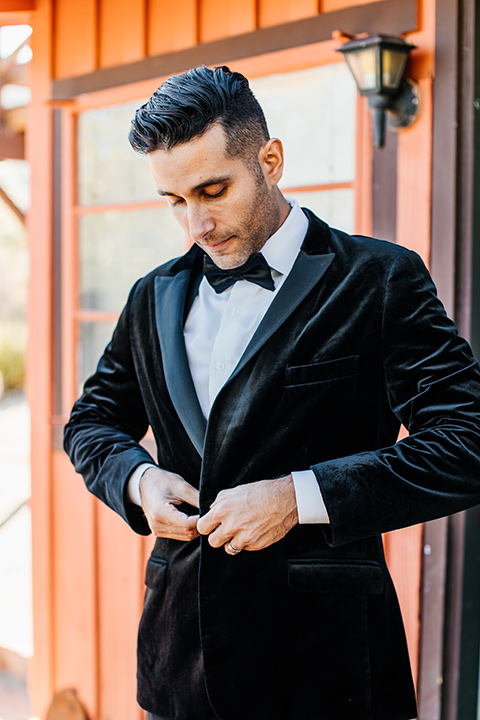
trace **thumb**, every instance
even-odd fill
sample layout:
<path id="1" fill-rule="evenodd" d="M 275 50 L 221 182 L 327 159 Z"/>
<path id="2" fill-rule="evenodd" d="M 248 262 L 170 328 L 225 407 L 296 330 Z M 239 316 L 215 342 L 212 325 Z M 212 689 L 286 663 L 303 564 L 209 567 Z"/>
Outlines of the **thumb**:
<path id="1" fill-rule="evenodd" d="M 180 494 L 182 499 L 189 504 L 199 509 L 199 491 L 191 485 L 184 480 L 184 485 Z"/>

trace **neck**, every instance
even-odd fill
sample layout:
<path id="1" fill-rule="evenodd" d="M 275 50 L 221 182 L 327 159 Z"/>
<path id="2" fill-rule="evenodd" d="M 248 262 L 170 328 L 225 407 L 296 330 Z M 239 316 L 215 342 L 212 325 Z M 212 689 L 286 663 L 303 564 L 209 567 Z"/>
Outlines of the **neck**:
<path id="1" fill-rule="evenodd" d="M 279 229 L 283 224 L 291 211 L 291 207 L 277 187 L 278 199 L 278 223 L 275 231 Z"/>

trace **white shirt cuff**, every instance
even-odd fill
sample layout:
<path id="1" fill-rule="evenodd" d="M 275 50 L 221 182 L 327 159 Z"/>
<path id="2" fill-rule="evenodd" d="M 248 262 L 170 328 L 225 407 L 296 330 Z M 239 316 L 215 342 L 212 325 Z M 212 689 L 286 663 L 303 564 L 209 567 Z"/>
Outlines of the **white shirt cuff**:
<path id="1" fill-rule="evenodd" d="M 312 470 L 291 472 L 291 475 L 293 480 L 296 498 L 299 524 L 329 524 L 330 520 L 316 476 Z"/>
<path id="2" fill-rule="evenodd" d="M 142 505 L 140 493 L 140 481 L 142 476 L 147 469 L 151 467 L 157 467 L 150 463 L 143 463 L 137 467 L 131 475 L 128 481 L 128 494 L 130 501 L 137 505 L 141 507 Z"/>

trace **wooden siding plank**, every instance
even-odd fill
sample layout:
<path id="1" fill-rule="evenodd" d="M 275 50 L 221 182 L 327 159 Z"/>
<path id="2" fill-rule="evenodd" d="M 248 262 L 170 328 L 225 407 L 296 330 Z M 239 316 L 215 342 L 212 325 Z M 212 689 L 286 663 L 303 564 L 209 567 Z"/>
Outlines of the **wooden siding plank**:
<path id="1" fill-rule="evenodd" d="M 87 493 L 82 479 L 73 469 L 67 456 L 63 453 L 53 453 L 54 481 L 53 486 L 54 580 L 55 633 L 54 638 L 56 692 L 70 687 L 78 689 L 80 699 L 86 706 L 91 717 L 98 717 L 97 636 L 97 589 L 95 583 L 95 548 L 96 544 L 94 498 Z"/>
<path id="2" fill-rule="evenodd" d="M 386 131 L 385 147 L 373 150 L 372 203 L 373 233 L 374 237 L 392 242 L 396 241 L 397 190 L 397 144 L 398 137 L 396 133 Z M 372 132 L 369 137 L 372 141 Z"/>
<path id="3" fill-rule="evenodd" d="M 419 81 L 421 96 L 421 107 L 419 116 L 412 126 L 399 132 L 398 143 L 397 212 L 397 242 L 419 253 L 425 262 L 429 265 L 430 255 L 431 210 L 430 205 L 431 194 L 432 120 L 432 79 L 426 78 Z"/>
<path id="4" fill-rule="evenodd" d="M 371 0 L 320 0 L 320 8 L 322 13 L 332 12 L 362 5 L 366 5 L 371 4 Z M 384 0 L 376 0 L 377 3 L 386 1 Z"/>
<path id="5" fill-rule="evenodd" d="M 33 33 L 31 41 L 35 59 L 30 68 L 32 98 L 28 108 L 28 125 L 36 130 L 26 135 L 26 156 L 31 168 L 31 181 L 34 188 L 28 220 L 31 270 L 29 290 L 28 325 L 29 329 L 27 391 L 31 411 L 32 549 L 32 568 L 35 654 L 31 661 L 29 684 L 33 715 L 43 717 L 54 690 L 53 637 L 53 540 L 51 530 L 52 503 L 50 436 L 49 420 L 52 408 L 51 368 L 52 364 L 52 241 L 52 110 L 44 103 L 50 89 L 51 45 L 51 0 L 38 0 L 37 11 L 32 19 Z"/>
<path id="6" fill-rule="evenodd" d="M 20 11 L 12 12 L 4 11 L 2 4 L 0 11 L 0 26 L 6 26 L 22 24 L 28 24 L 32 25 L 32 15 L 31 11 Z"/>
<path id="7" fill-rule="evenodd" d="M 256 0 L 244 0 L 240 3 L 236 0 L 223 0 L 219 2 L 215 0 L 200 0 L 199 38 L 200 42 L 209 42 L 220 39 L 254 31 L 257 25 L 256 8 Z"/>
<path id="8" fill-rule="evenodd" d="M 95 0 L 56 0 L 54 7 L 54 78 L 61 78 L 85 74 L 97 70 L 97 12 Z"/>
<path id="9" fill-rule="evenodd" d="M 419 716 L 423 720 L 439 720 L 443 717 L 442 708 L 444 673 L 444 641 L 445 597 L 447 566 L 448 534 L 448 518 L 441 518 L 425 524 L 423 537 L 424 551 L 422 574 L 423 590 L 421 600 L 420 650 L 417 697 Z"/>
<path id="10" fill-rule="evenodd" d="M 452 26 L 458 26 L 458 3 L 441 2 L 438 7 L 442 14 L 437 21 L 436 76 L 442 79 L 441 91 L 437 83 L 434 99 L 434 108 L 432 166 L 432 231 L 433 235 L 432 260 L 432 273 L 448 313 L 452 316 L 455 311 L 455 272 L 456 256 L 455 239 L 457 232 L 457 216 L 458 190 L 456 186 L 457 178 L 459 140 L 458 135 L 458 51 L 457 40 L 458 32 L 449 31 Z"/>
<path id="11" fill-rule="evenodd" d="M 164 0 L 150 0 L 148 8 L 148 55 L 160 55 L 194 46 L 198 40 L 198 0 L 176 0 L 174 13 L 170 5 Z"/>
<path id="12" fill-rule="evenodd" d="M 390 533 L 385 538 L 385 547 L 388 566 L 392 576 L 398 596 L 406 633 L 413 676 L 417 683 L 418 665 L 418 651 L 420 627 L 420 592 L 422 557 L 422 547 L 423 525 L 417 525 Z"/>
<path id="13" fill-rule="evenodd" d="M 318 14 L 319 8 L 319 0 L 259 0 L 259 7 L 258 14 L 260 27 L 266 27 L 310 17 Z"/>
<path id="14" fill-rule="evenodd" d="M 140 537 L 135 535 L 125 523 L 107 507 L 98 502 L 98 535 L 97 539 L 98 567 L 98 612 L 100 683 L 102 691 L 100 701 L 99 718 L 133 719 L 141 713 L 136 701 L 136 639 L 143 597 L 144 579 L 143 547 Z"/>
<path id="15" fill-rule="evenodd" d="M 124 64 L 142 59 L 146 54 L 146 8 L 144 0 L 101 0 L 99 14 L 99 67 L 109 67 Z"/>
<path id="16" fill-rule="evenodd" d="M 359 234 L 371 236 L 373 223 L 372 212 L 373 147 L 371 139 L 370 113 L 366 104 L 357 92 L 357 108 L 356 112 L 357 122 L 357 132 L 356 139 L 357 143 L 356 158 L 357 166 L 356 166 L 354 187 L 355 193 L 355 231 Z"/>
<path id="17" fill-rule="evenodd" d="M 37 9 L 37 4 L 36 0 L 2 0 L 1 7 L 1 12 L 18 12 L 31 11 Z"/>
<path id="18" fill-rule="evenodd" d="M 62 359 L 62 367 L 59 386 L 61 402 L 61 412 L 64 417 L 68 417 L 73 403 L 78 395 L 78 390 L 75 367 L 76 363 L 76 328 L 71 321 L 78 303 L 78 265 L 76 249 L 76 227 L 72 222 L 71 208 L 75 201 L 76 171 L 76 139 L 75 116 L 66 108 L 61 113 L 61 156 L 60 163 L 61 185 L 58 198 L 61 202 L 60 213 L 61 252 L 60 256 L 62 281 L 61 286 L 56 290 L 60 292 L 61 312 L 61 334 L 58 340 L 61 344 L 60 350 Z"/>
<path id="19" fill-rule="evenodd" d="M 60 78 L 53 82 L 53 99 L 65 100 L 87 93 L 102 91 L 135 83 L 142 83 L 150 78 L 156 80 L 201 64 L 214 65 L 232 62 L 248 58 L 258 62 L 261 56 L 291 49 L 294 53 L 301 53 L 308 46 L 318 46 L 323 41 L 329 41 L 326 45 L 337 48 L 340 43 L 331 40 L 332 32 L 340 27 L 345 33 L 356 34 L 366 31 L 395 34 L 408 32 L 417 27 L 417 9 L 416 0 L 382 0 L 376 3 L 333 13 L 328 13 L 273 27 L 267 27 L 245 32 L 240 25 L 230 28 L 235 36 L 209 41 L 202 37 L 202 43 L 193 47 L 147 58 L 118 67 L 106 68 L 77 77 Z M 252 0 L 248 0 L 248 7 L 252 7 Z M 213 0 L 208 0 L 213 9 Z"/>

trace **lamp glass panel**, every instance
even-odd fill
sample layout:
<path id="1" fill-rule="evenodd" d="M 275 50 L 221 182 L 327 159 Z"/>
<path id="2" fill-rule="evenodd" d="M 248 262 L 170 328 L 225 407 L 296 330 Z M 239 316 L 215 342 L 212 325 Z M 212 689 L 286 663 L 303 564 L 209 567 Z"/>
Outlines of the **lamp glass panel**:
<path id="1" fill-rule="evenodd" d="M 378 48 L 372 46 L 367 48 L 349 53 L 345 55 L 346 60 L 355 79 L 360 92 L 370 92 L 378 89 L 378 79 L 377 75 L 378 61 Z"/>
<path id="2" fill-rule="evenodd" d="M 383 48 L 382 77 L 383 87 L 390 89 L 397 89 L 401 82 L 408 58 L 408 52 L 401 52 L 387 48 Z"/>

